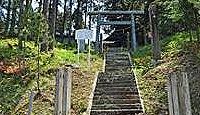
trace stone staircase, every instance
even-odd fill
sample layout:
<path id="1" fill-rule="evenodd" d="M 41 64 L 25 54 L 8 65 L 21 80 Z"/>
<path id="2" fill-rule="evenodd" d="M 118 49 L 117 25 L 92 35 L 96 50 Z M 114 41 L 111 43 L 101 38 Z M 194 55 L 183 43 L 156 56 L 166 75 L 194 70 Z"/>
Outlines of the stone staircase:
<path id="1" fill-rule="evenodd" d="M 106 60 L 105 63 L 105 72 L 99 73 L 93 98 L 92 107 L 90 113 L 90 115 L 137 115 L 141 113 L 143 113 L 143 111 L 138 91 L 136 83 L 134 76 L 131 71 L 131 63 L 129 59 L 128 53 L 127 51 L 123 51 L 122 52 L 120 48 L 110 48 L 105 55 Z"/>

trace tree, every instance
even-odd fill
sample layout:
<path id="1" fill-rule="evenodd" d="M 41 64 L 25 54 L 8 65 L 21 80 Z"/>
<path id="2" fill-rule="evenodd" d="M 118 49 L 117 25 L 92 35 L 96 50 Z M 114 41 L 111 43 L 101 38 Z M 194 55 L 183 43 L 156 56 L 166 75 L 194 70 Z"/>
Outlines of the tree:
<path id="1" fill-rule="evenodd" d="M 58 0 L 52 0 L 52 5 L 51 9 L 52 11 L 52 15 L 49 17 L 51 17 L 50 20 L 51 24 L 50 22 L 51 26 L 51 34 L 52 38 L 51 47 L 54 48 L 56 39 L 55 40 L 56 28 L 56 24 L 57 14 L 57 10 Z"/>
<path id="2" fill-rule="evenodd" d="M 49 8 L 49 0 L 43 0 L 43 14 L 46 20 L 48 21 L 49 11 L 48 12 Z"/>
<path id="3" fill-rule="evenodd" d="M 64 10 L 63 19 L 62 30 L 61 37 L 62 35 L 62 40 L 64 40 L 64 35 L 65 29 L 66 25 L 65 27 L 66 22 L 67 12 L 67 0 L 64 0 Z"/>
<path id="4" fill-rule="evenodd" d="M 11 21 L 10 32 L 9 31 L 10 35 L 15 35 L 15 31 L 14 33 L 16 22 L 16 18 L 17 14 L 16 16 L 17 10 L 17 2 L 19 1 L 13 0 L 12 5 L 12 17 Z"/>
<path id="5" fill-rule="evenodd" d="M 149 9 L 150 24 L 150 28 L 152 35 L 152 41 L 153 41 L 152 45 L 153 49 L 152 47 L 153 51 L 153 58 L 155 62 L 156 60 L 156 62 L 161 59 L 161 54 L 160 43 L 159 38 L 160 40 L 158 30 L 158 26 L 157 26 L 158 24 L 157 15 L 158 17 L 157 12 L 158 14 L 157 10 L 157 6 L 154 4 L 150 4 Z"/>
<path id="6" fill-rule="evenodd" d="M 6 34 L 7 36 L 9 29 L 10 24 L 10 20 L 11 6 L 11 0 L 8 0 L 8 4 L 6 9 L 7 11 L 6 18 L 6 22 L 4 34 Z"/>
<path id="7" fill-rule="evenodd" d="M 74 22 L 74 27 L 75 29 L 79 29 L 83 28 L 83 17 L 82 6 L 83 2 L 80 0 L 76 1 L 78 2 L 77 8 L 75 10 L 73 14 L 72 18 Z"/>
<path id="8" fill-rule="evenodd" d="M 22 37 L 20 33 L 21 33 L 23 26 L 23 14 L 24 4 L 24 0 L 20 0 L 19 4 L 20 8 L 19 12 L 18 16 L 19 15 L 18 29 L 18 38 L 19 36 L 18 40 L 19 39 L 18 43 L 19 47 L 19 49 L 22 49 L 22 38 L 20 37 Z"/>

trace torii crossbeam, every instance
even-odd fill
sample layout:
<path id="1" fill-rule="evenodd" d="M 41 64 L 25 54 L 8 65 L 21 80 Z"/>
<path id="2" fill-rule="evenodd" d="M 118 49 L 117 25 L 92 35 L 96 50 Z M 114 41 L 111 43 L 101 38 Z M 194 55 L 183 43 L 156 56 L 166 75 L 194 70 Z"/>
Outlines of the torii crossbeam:
<path id="1" fill-rule="evenodd" d="M 135 20 L 135 15 L 140 15 L 144 14 L 144 11 L 138 10 L 135 10 L 131 11 L 94 11 L 88 12 L 88 14 L 89 16 L 94 15 L 98 15 L 97 20 L 96 38 L 97 43 L 98 47 L 100 43 L 99 44 L 100 39 L 99 41 L 100 31 L 100 26 L 103 25 L 131 25 L 132 29 L 131 33 L 132 35 L 131 44 L 131 48 L 132 50 L 136 50 L 137 45 L 136 41 Z M 107 21 L 101 20 L 101 16 L 103 15 L 131 15 L 131 21 Z"/>

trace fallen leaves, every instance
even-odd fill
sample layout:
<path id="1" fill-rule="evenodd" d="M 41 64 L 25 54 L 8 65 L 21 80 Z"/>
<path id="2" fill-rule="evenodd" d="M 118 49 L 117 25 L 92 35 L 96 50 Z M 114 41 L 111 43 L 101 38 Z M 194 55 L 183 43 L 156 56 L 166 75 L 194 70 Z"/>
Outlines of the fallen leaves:
<path id="1" fill-rule="evenodd" d="M 20 74 L 22 71 L 22 69 L 18 66 L 8 65 L 6 64 L 2 61 L 0 61 L 0 72 L 7 74 L 11 74 L 20 75 Z"/>

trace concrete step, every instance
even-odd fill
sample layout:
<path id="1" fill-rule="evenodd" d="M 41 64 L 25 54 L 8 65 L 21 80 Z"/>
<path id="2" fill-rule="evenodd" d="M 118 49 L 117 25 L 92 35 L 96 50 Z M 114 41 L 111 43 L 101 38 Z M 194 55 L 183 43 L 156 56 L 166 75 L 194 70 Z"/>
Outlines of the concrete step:
<path id="1" fill-rule="evenodd" d="M 137 114 L 142 113 L 142 110 L 138 109 L 114 109 L 112 110 L 91 110 L 91 114 L 89 115 L 139 115 Z"/>
<path id="2" fill-rule="evenodd" d="M 142 107 L 140 103 L 136 103 L 134 104 L 106 104 L 96 105 L 92 105 L 92 110 L 105 110 L 120 109 L 135 109 L 142 110 Z"/>
<path id="3" fill-rule="evenodd" d="M 107 99 L 101 99 L 97 100 L 93 100 L 93 104 L 95 105 L 102 104 L 127 104 L 140 103 L 140 100 L 138 99 L 115 99 L 111 100 Z"/>

